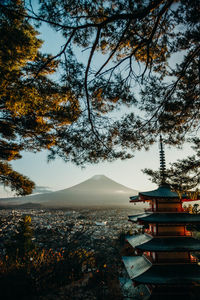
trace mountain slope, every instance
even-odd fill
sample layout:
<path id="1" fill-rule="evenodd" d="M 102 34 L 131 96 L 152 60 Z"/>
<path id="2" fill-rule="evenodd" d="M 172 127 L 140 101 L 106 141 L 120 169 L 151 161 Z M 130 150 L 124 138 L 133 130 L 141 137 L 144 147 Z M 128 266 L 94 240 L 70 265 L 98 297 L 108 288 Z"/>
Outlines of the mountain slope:
<path id="1" fill-rule="evenodd" d="M 129 197 L 133 195 L 137 194 L 137 191 L 126 187 L 118 183 L 103 175 L 96 175 L 91 178 L 81 183 L 66 189 L 54 192 L 42 194 L 19 198 L 5 199 L 0 199 L 10 203 L 20 203 L 20 204 L 28 202 L 36 203 L 40 203 L 46 206 L 57 207 L 97 207 L 97 206 L 101 207 L 105 206 L 109 207 L 113 207 L 118 206 L 118 207 L 129 206 Z"/>
<path id="2" fill-rule="evenodd" d="M 128 188 L 112 180 L 104 175 L 96 175 L 87 180 L 69 188 L 62 190 L 58 191 L 64 193 L 69 191 L 73 191 L 92 192 L 98 193 L 100 192 L 102 193 L 103 191 L 108 193 L 119 192 L 126 192 L 130 191 L 132 193 L 133 191 L 137 193 L 137 191 Z"/>

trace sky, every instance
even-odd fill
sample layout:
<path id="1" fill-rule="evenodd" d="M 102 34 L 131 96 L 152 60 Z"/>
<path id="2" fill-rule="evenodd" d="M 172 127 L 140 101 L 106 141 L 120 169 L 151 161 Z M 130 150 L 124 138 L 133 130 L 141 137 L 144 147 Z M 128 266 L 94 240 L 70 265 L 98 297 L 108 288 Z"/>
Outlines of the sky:
<path id="1" fill-rule="evenodd" d="M 124 161 L 118 160 L 111 163 L 100 163 L 96 165 L 88 165 L 83 169 L 69 163 L 65 163 L 62 159 L 58 158 L 48 163 L 47 160 L 47 151 L 38 152 L 37 154 L 22 152 L 22 158 L 11 163 L 14 169 L 15 170 L 27 176 L 36 183 L 37 189 L 36 191 L 41 192 L 48 189 L 53 191 L 67 188 L 86 180 L 95 175 L 104 175 L 130 188 L 140 191 L 144 191 L 152 189 L 156 187 L 141 170 L 145 168 L 151 168 L 155 170 L 159 169 L 159 144 L 153 145 L 149 151 L 137 151 L 134 158 Z M 41 33 L 40 37 L 44 42 L 42 50 L 45 52 L 55 54 L 60 50 L 60 46 L 64 43 L 59 33 L 54 34 L 48 25 L 43 25 L 39 30 Z M 170 162 L 173 162 L 186 156 L 191 155 L 192 151 L 188 145 L 185 145 L 183 149 L 177 149 L 165 147 L 166 164 L 168 166 Z M 0 197 L 9 197 L 13 195 L 7 188 L 0 187 Z M 79 59 L 83 59 L 85 54 L 81 54 L 81 52 L 78 54 L 84 56 Z"/>
<path id="2" fill-rule="evenodd" d="M 95 175 L 104 175 L 130 188 L 141 191 L 145 191 L 157 187 L 148 178 L 148 176 L 142 173 L 141 169 L 147 168 L 151 168 L 155 170 L 159 169 L 159 148 L 156 143 L 149 151 L 138 151 L 133 159 L 123 161 L 119 160 L 111 163 L 102 163 L 95 165 L 89 165 L 82 169 L 70 163 L 65 163 L 59 158 L 48 163 L 47 160 L 47 152 L 43 151 L 36 154 L 30 153 L 23 153 L 23 158 L 12 163 L 14 169 L 29 177 L 40 187 L 47 187 L 52 190 L 58 190 L 67 188 L 86 180 Z M 169 162 L 173 162 L 179 159 L 183 158 L 187 155 L 191 155 L 190 146 L 185 145 L 184 149 L 180 150 L 172 148 L 165 147 L 166 166 L 169 166 Z M 10 196 L 7 191 L 4 196 Z"/>

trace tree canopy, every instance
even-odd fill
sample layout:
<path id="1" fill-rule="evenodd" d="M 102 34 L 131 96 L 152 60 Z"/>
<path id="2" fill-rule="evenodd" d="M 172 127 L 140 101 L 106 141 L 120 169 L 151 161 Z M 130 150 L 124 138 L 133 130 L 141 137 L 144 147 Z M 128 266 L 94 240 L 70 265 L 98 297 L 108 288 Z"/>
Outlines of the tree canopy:
<path id="1" fill-rule="evenodd" d="M 41 40 L 37 38 L 38 33 L 23 15 L 25 11 L 20 1 L 5 1 L 6 4 L 0 4 L 0 74 L 0 103 L 1 107 L 0 120 L 0 181 L 5 185 L 9 186 L 19 194 L 24 195 L 31 193 L 34 183 L 24 176 L 14 171 L 8 161 L 21 158 L 21 150 L 30 151 L 37 151 L 43 149 L 49 148 L 56 143 L 56 129 L 65 124 L 69 124 L 78 118 L 79 110 L 79 106 L 71 92 L 66 90 L 64 86 L 60 86 L 55 82 L 49 79 L 48 75 L 55 72 L 58 63 L 48 55 L 42 54 L 39 50 L 42 44 Z M 44 64 L 49 58 L 52 61 L 38 73 L 40 66 Z"/>
<path id="2" fill-rule="evenodd" d="M 37 7 L 31 1 L 9 0 L 0 4 L 1 25 L 0 30 L 1 47 L 0 51 L 2 120 L 0 124 L 2 139 L 2 162 L 19 158 L 21 150 L 36 151 L 47 147 L 50 151 L 49 159 L 59 155 L 66 161 L 71 161 L 81 166 L 89 162 L 94 163 L 105 160 L 111 161 L 118 158 L 125 159 L 133 156 L 135 150 L 146 149 L 155 142 L 160 132 L 164 133 L 164 141 L 173 145 L 184 142 L 188 134 L 199 129 L 199 100 L 200 52 L 199 33 L 200 25 L 199 18 L 200 6 L 198 0 L 148 0 L 144 1 L 104 0 L 82 0 L 78 1 L 64 0 L 40 0 Z M 61 33 L 65 41 L 55 56 L 40 53 L 41 40 L 37 38 L 36 28 L 46 22 L 56 31 Z M 80 50 L 85 52 L 84 62 L 79 57 Z M 53 80 L 50 74 L 57 72 L 57 78 Z M 6 155 L 5 148 L 10 149 Z"/>
<path id="3" fill-rule="evenodd" d="M 40 13 L 37 17 L 30 9 L 29 15 L 33 18 L 42 22 L 46 22 L 56 30 L 61 31 L 66 41 L 61 51 L 57 56 L 62 57 L 65 67 L 64 74 L 73 67 L 73 76 L 80 79 L 78 83 L 70 82 L 71 88 L 82 89 L 81 101 L 85 100 L 89 123 L 94 136 L 98 136 L 103 143 L 104 152 L 108 151 L 116 145 L 125 149 L 140 149 L 148 146 L 155 141 L 160 132 L 165 133 L 165 141 L 173 145 L 184 141 L 186 134 L 198 129 L 199 123 L 199 59 L 200 55 L 199 32 L 200 27 L 199 18 L 200 5 L 199 1 L 179 0 L 131 1 L 116 0 L 112 1 L 52 1 L 40 1 Z M 84 66 L 77 62 L 71 60 L 71 56 L 76 57 L 76 50 L 77 46 L 87 53 L 87 59 Z M 127 113 L 117 116 L 113 113 L 124 105 L 128 107 Z M 103 56 L 101 66 L 95 66 L 93 62 L 99 55 Z M 102 122 L 108 125 L 101 126 Z"/>
<path id="4" fill-rule="evenodd" d="M 199 15 L 200 9 L 199 1 L 179 0 L 169 0 L 125 1 L 121 0 L 107 1 L 103 0 L 99 1 L 56 1 L 51 0 L 47 1 L 40 1 L 40 14 L 35 18 L 42 22 L 46 22 L 56 30 L 60 31 L 66 40 L 59 57 L 63 54 L 63 61 L 69 71 L 73 63 L 74 77 L 80 78 L 82 84 L 80 88 L 80 81 L 75 89 L 82 89 L 82 95 L 86 102 L 88 117 L 93 133 L 97 133 L 105 145 L 109 142 L 116 144 L 125 148 L 129 147 L 135 149 L 148 145 L 155 141 L 156 137 L 159 132 L 165 133 L 165 140 L 172 144 L 183 141 L 187 132 L 191 132 L 199 126 L 199 72 L 200 43 L 199 39 L 200 19 Z M 107 122 L 102 131 L 97 122 L 104 116 L 123 106 L 128 106 L 128 113 L 118 120 Z M 71 60 L 71 55 L 76 58 L 76 46 L 87 52 L 87 61 L 83 67 Z M 100 67 L 92 63 L 99 54 L 103 57 Z M 29 15 L 34 17 L 33 13 L 30 11 Z M 75 83 L 70 83 L 72 89 Z"/>

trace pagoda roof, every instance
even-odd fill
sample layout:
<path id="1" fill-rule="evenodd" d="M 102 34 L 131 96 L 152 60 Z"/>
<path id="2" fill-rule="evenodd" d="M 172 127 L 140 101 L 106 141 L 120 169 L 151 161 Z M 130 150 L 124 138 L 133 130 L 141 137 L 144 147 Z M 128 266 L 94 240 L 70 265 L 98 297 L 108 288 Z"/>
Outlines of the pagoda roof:
<path id="1" fill-rule="evenodd" d="M 142 284 L 134 287 L 133 282 L 130 278 L 124 277 L 119 277 L 120 286 L 122 294 L 124 297 L 124 299 L 141 299 L 141 294 L 142 296 L 142 300 L 148 300 L 151 294 L 150 291 L 147 286 Z"/>
<path id="2" fill-rule="evenodd" d="M 133 248 L 134 248 L 145 243 L 146 243 L 152 239 L 153 237 L 147 234 L 138 234 L 136 235 L 126 236 L 126 239 Z"/>
<path id="3" fill-rule="evenodd" d="M 149 215 L 150 214 L 152 213 L 148 213 L 144 212 L 142 213 L 140 213 L 136 215 L 128 216 L 129 221 L 136 222 L 137 222 L 138 218 L 145 217 Z"/>
<path id="4" fill-rule="evenodd" d="M 200 251 L 200 240 L 198 240 L 192 237 L 163 237 L 165 238 L 159 237 L 153 238 L 152 236 L 145 234 L 139 234 L 141 235 L 130 236 L 126 238 L 132 247 L 138 249 L 142 251 L 164 251 L 168 252 L 173 251 L 177 252 L 186 251 Z"/>
<path id="5" fill-rule="evenodd" d="M 157 189 L 151 191 L 143 192 L 139 192 L 138 195 L 132 196 L 130 198 L 130 202 L 142 202 L 146 200 L 150 200 L 154 198 L 163 198 L 180 199 L 180 195 L 177 193 L 172 191 L 170 185 L 166 184 L 162 184 L 164 185 L 160 185 Z M 182 196 L 181 194 L 181 199 L 183 202 L 192 201 L 198 201 L 199 199 L 194 198 L 190 198 L 187 194 L 183 194 Z"/>
<path id="6" fill-rule="evenodd" d="M 152 265 L 151 262 L 144 257 L 142 256 L 124 256 L 126 257 L 122 257 L 123 262 L 125 266 L 130 278 L 132 279 L 142 274 L 148 270 Z"/>
<path id="7" fill-rule="evenodd" d="M 179 198 L 179 196 L 176 192 L 172 192 L 170 186 L 171 185 L 164 184 L 166 185 L 162 185 L 158 187 L 158 189 L 150 191 L 144 192 L 140 192 L 139 195 L 151 197 L 155 197 L 168 198 Z"/>
<path id="8" fill-rule="evenodd" d="M 187 224 L 200 223 L 200 214 L 180 213 L 147 213 L 145 214 L 129 216 L 129 220 L 133 222 L 142 221 L 140 222 L 149 223 L 173 223 L 178 223 Z"/>
<path id="9" fill-rule="evenodd" d="M 136 222 L 138 221 L 138 218 L 145 217 L 149 215 L 149 214 L 153 214 L 152 213 L 148 213 L 144 212 L 139 214 L 128 216 L 129 220 L 129 221 Z"/>
<path id="10" fill-rule="evenodd" d="M 143 192 L 139 192 L 138 195 L 130 197 L 130 199 L 132 202 L 137 201 L 141 201 L 145 200 L 145 197 L 156 198 L 175 198 L 179 199 L 180 198 L 178 194 L 176 192 L 172 192 L 171 189 L 170 185 L 166 184 L 162 185 L 161 185 L 156 189 L 151 191 Z"/>
<path id="11" fill-rule="evenodd" d="M 196 264 L 168 264 L 152 265 L 145 257 L 141 256 L 137 256 L 133 257 L 123 257 L 123 261 L 130 277 L 134 282 L 145 284 L 149 283 L 150 284 L 164 284 L 175 285 L 180 284 L 185 285 L 190 284 L 200 283 L 200 267 Z"/>

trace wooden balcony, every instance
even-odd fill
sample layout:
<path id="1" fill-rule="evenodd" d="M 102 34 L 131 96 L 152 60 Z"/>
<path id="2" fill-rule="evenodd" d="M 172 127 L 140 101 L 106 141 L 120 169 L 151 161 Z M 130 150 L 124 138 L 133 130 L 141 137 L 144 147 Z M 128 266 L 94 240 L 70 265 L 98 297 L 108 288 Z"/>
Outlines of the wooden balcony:
<path id="1" fill-rule="evenodd" d="M 197 263 L 198 261 L 198 259 L 192 255 L 190 255 L 190 261 L 193 263 Z"/>
<path id="2" fill-rule="evenodd" d="M 177 236 L 192 236 L 192 232 L 189 231 L 181 232 L 170 231 L 166 232 L 155 233 L 148 229 L 146 229 L 145 232 L 146 233 L 150 235 L 155 237 L 157 236 L 161 237 L 159 236 L 174 236 L 172 237 Z"/>
<path id="3" fill-rule="evenodd" d="M 154 207 L 154 209 L 150 208 L 146 208 L 145 211 L 146 212 L 159 212 L 163 213 L 161 212 L 165 213 L 168 212 L 172 213 L 170 212 L 176 212 L 174 213 L 181 212 L 179 213 L 184 212 L 185 212 L 183 208 L 159 208 L 155 209 Z"/>
<path id="4" fill-rule="evenodd" d="M 167 264 L 171 263 L 169 264 L 181 264 L 181 263 L 185 264 L 189 264 L 194 263 L 196 264 L 198 260 L 194 258 L 192 259 L 169 259 L 165 258 L 167 259 L 159 259 L 155 262 L 158 263 Z"/>
<path id="5" fill-rule="evenodd" d="M 174 258 L 161 258 L 163 259 L 159 258 L 153 259 L 153 258 L 150 253 L 143 253 L 143 256 L 149 261 L 153 264 L 192 264 L 190 263 L 195 264 L 198 262 L 198 259 L 191 255 L 190 254 L 190 258 L 186 259 L 182 258 L 180 259 L 176 258 L 172 259 Z"/>

